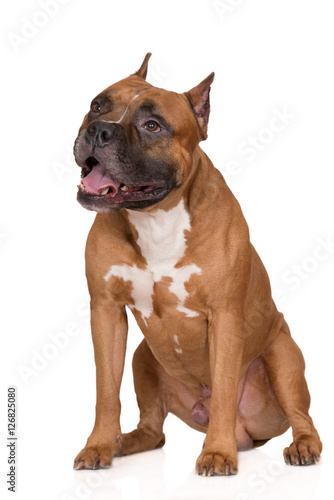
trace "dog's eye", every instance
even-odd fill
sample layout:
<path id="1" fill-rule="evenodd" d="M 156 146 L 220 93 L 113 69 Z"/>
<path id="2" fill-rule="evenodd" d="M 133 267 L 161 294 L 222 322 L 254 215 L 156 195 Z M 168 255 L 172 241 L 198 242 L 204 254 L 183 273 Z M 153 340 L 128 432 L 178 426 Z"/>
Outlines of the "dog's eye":
<path id="1" fill-rule="evenodd" d="M 144 124 L 144 128 L 149 131 L 152 132 L 158 133 L 161 129 L 160 125 L 155 121 L 154 120 L 150 120 Z"/>
<path id="2" fill-rule="evenodd" d="M 99 103 L 95 101 L 95 103 L 94 101 L 91 105 L 91 110 L 96 113 L 98 113 L 99 112 L 101 108 Z"/>

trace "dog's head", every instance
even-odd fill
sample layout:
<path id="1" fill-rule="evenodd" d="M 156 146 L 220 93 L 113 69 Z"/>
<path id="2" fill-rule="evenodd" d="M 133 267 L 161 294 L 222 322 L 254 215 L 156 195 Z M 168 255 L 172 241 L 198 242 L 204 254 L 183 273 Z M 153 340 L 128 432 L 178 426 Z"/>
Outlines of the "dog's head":
<path id="1" fill-rule="evenodd" d="M 162 201 L 172 191 L 181 187 L 190 174 L 192 165 L 192 154 L 199 141 L 206 138 L 209 112 L 209 90 L 214 77 L 213 73 L 197 86 L 188 92 L 181 94 L 154 87 L 145 81 L 150 53 L 149 53 L 136 73 L 111 86 L 93 99 L 89 112 L 85 117 L 75 142 L 74 153 L 76 161 L 81 168 L 81 181 L 78 192 L 78 200 L 85 208 L 99 212 L 111 212 L 122 208 L 135 209 L 142 209 Z"/>

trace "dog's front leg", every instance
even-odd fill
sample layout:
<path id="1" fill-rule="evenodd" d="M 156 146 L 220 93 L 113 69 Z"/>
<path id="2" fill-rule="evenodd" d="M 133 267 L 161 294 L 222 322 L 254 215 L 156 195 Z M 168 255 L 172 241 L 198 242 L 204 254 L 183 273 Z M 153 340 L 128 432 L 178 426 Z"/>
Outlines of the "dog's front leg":
<path id="1" fill-rule="evenodd" d="M 209 324 L 208 333 L 210 353 L 210 367 L 212 383 L 212 393 L 210 409 L 210 416 L 207 434 L 202 452 L 197 460 L 196 467 L 197 473 L 204 476 L 237 474 L 237 450 L 235 430 L 236 426 L 238 385 L 243 351 L 243 344 L 240 325 L 240 318 L 231 314 L 227 314 L 222 311 L 214 311 L 209 314 Z"/>
<path id="2" fill-rule="evenodd" d="M 96 368 L 96 384 L 97 392 L 95 425 L 85 447 L 75 459 L 74 466 L 76 470 L 88 468 L 110 467 L 112 459 L 119 445 L 121 435 L 120 424 L 120 406 L 119 394 L 124 365 L 127 337 L 127 321 L 125 308 L 113 303 L 109 300 L 91 300 L 91 322 Z"/>

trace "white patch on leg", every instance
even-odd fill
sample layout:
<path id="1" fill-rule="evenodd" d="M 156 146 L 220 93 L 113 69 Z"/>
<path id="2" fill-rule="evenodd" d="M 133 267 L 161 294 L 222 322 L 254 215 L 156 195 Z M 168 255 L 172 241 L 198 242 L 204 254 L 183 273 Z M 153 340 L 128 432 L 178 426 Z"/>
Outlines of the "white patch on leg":
<path id="1" fill-rule="evenodd" d="M 198 313 L 185 307 L 184 303 L 188 296 L 185 285 L 193 274 L 201 274 L 201 270 L 197 265 L 193 264 L 178 268 L 174 267 L 184 255 L 186 248 L 185 230 L 191 230 L 190 217 L 184 206 L 183 199 L 177 206 L 167 212 L 160 209 L 153 213 L 127 210 L 130 222 L 134 225 L 138 234 L 137 243 L 147 263 L 147 267 L 144 271 L 136 266 L 123 265 L 119 266 L 112 266 L 104 278 L 107 282 L 111 276 L 121 277 L 126 281 L 131 281 L 133 286 L 132 297 L 134 301 L 133 307 L 140 311 L 145 321 L 149 318 L 153 311 L 153 302 L 152 298 L 154 284 L 160 281 L 164 276 L 173 279 L 168 288 L 178 299 L 177 310 L 183 313 L 188 317 L 197 317 Z"/>

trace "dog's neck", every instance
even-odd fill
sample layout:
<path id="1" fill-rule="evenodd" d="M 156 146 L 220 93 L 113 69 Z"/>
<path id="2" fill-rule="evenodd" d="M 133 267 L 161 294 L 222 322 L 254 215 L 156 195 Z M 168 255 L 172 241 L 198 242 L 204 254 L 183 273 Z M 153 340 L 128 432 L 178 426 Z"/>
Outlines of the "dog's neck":
<path id="1" fill-rule="evenodd" d="M 175 264 L 183 256 L 186 246 L 185 232 L 191 230 L 190 217 L 185 207 L 183 198 L 176 206 L 168 211 L 162 209 L 152 212 L 142 212 L 131 210 L 126 211 L 133 235 L 140 249 L 142 254 L 148 263 L 155 264 L 155 261 L 175 260 Z"/>
<path id="2" fill-rule="evenodd" d="M 189 234 L 193 226 L 199 223 L 202 227 L 203 221 L 196 221 L 197 214 L 201 212 L 202 203 L 216 205 L 218 198 L 224 197 L 225 190 L 229 190 L 221 176 L 217 177 L 216 170 L 212 167 L 209 172 L 208 165 L 212 163 L 198 146 L 194 154 L 193 170 L 183 185 L 168 196 L 168 200 L 156 204 L 148 209 L 138 210 L 127 209 L 122 211 L 129 226 L 133 237 L 146 260 L 151 260 L 158 254 L 160 259 L 168 259 L 170 255 L 177 255 L 181 257 L 185 249 L 185 235 Z"/>

